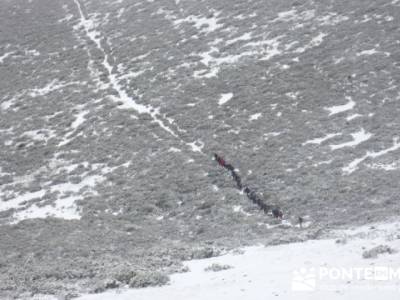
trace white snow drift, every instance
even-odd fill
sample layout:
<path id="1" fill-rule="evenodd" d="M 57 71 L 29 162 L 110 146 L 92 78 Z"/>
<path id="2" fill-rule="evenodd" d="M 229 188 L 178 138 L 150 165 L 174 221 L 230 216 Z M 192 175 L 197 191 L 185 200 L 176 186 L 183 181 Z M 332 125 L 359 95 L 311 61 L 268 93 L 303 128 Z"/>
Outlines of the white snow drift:
<path id="1" fill-rule="evenodd" d="M 172 275 L 170 285 L 159 287 L 140 289 L 113 290 L 105 293 L 81 296 L 78 300 L 104 300 L 108 299 L 119 300 L 149 300 L 167 299 L 182 300 L 212 300 L 216 299 L 225 300 L 263 300 L 268 299 L 323 300 L 339 299 L 343 300 L 364 299 L 368 300 L 385 299 L 397 299 L 400 287 L 400 272 L 391 274 L 379 273 L 390 270 L 396 271 L 400 269 L 400 253 L 382 254 L 372 260 L 363 258 L 364 249 L 370 249 L 378 245 L 387 245 L 393 249 L 400 249 L 400 240 L 397 236 L 400 226 L 400 221 L 387 224 L 374 224 L 353 229 L 336 231 L 331 234 L 330 238 L 323 240 L 312 240 L 302 243 L 297 243 L 267 247 L 261 246 L 255 246 L 236 251 L 230 252 L 222 256 L 208 259 L 190 261 L 185 264 L 190 268 L 190 272 Z M 204 271 L 213 264 L 226 265 L 232 267 L 218 272 Z"/>

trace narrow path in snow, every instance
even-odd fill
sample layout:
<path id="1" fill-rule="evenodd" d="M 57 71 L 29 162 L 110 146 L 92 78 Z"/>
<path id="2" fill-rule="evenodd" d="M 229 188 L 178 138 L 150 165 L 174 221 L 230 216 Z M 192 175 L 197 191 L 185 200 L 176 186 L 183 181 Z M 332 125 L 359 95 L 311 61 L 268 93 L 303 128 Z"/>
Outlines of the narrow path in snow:
<path id="1" fill-rule="evenodd" d="M 157 123 L 161 128 L 187 146 L 191 151 L 206 154 L 201 150 L 205 144 L 201 141 L 188 142 L 183 140 L 175 130 L 169 126 L 160 113 L 160 108 L 151 106 L 150 104 L 144 105 L 136 102 L 133 97 L 129 96 L 128 92 L 124 89 L 119 80 L 117 74 L 114 70 L 115 69 L 111 62 L 113 60 L 106 48 L 108 47 L 106 39 L 103 38 L 101 34 L 96 28 L 95 22 L 86 16 L 84 12 L 84 7 L 79 0 L 73 0 L 77 7 L 79 14 L 80 21 L 76 27 L 79 31 L 83 29 L 87 38 L 94 42 L 98 50 L 100 50 L 104 57 L 103 61 L 101 62 L 106 71 L 106 73 L 109 83 L 105 88 L 112 88 L 117 94 L 117 96 L 112 95 L 108 96 L 116 102 L 121 102 L 120 109 L 133 109 L 139 114 L 147 114 L 151 116 L 153 122 Z M 91 74 L 99 74 L 98 70 L 95 71 L 91 70 Z M 199 147 L 192 146 L 197 144 L 204 145 Z M 99 78 L 95 78 L 97 82 L 101 82 Z M 93 64 L 89 65 L 93 68 Z M 91 57 L 90 53 L 87 54 Z M 176 130 L 180 131 L 179 128 Z"/>
<path id="2" fill-rule="evenodd" d="M 102 41 L 107 42 L 101 37 L 100 32 L 95 30 L 96 27 L 93 21 L 86 17 L 83 12 L 81 3 L 77 0 L 74 0 L 79 12 L 80 17 L 80 21 L 79 25 L 85 30 L 86 36 L 96 44 L 98 49 L 103 53 L 104 57 L 102 64 L 107 71 L 107 76 L 109 80 L 110 84 L 109 84 L 118 95 L 115 100 L 120 101 L 124 104 L 119 108 L 131 108 L 140 114 L 148 114 L 152 117 L 154 122 L 158 123 L 162 128 L 175 137 L 177 137 L 176 133 L 163 122 L 159 117 L 158 108 L 155 108 L 150 105 L 145 105 L 138 103 L 131 97 L 128 94 L 123 88 L 120 83 L 116 75 L 113 71 L 113 66 L 111 65 L 109 56 L 106 50 L 102 45 Z"/>

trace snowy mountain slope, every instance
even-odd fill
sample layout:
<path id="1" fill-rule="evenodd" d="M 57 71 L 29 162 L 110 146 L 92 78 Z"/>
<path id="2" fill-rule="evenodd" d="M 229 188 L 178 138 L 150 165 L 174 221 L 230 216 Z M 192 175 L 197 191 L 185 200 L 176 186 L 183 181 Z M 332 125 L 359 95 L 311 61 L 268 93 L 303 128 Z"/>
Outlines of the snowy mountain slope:
<path id="1" fill-rule="evenodd" d="M 300 300 L 305 299 L 376 299 L 380 297 L 387 299 L 396 299 L 400 290 L 399 277 L 399 253 L 390 254 L 384 253 L 373 259 L 367 259 L 363 258 L 364 249 L 370 249 L 380 245 L 384 245 L 398 249 L 400 245 L 399 234 L 399 222 L 384 224 L 375 224 L 349 230 L 343 230 L 332 233 L 329 239 L 318 240 L 267 247 L 260 246 L 246 248 L 241 252 L 235 251 L 219 257 L 191 261 L 186 263 L 189 269 L 187 273 L 176 274 L 171 277 L 171 283 L 167 286 L 133 290 L 122 290 L 112 291 L 102 294 L 96 294 L 79 297 L 80 300 L 93 300 L 114 299 L 118 300 L 133 299 L 203 299 L 241 299 L 245 298 L 250 300 L 274 298 L 287 300 L 292 299 Z M 207 267 L 214 265 L 230 266 L 229 269 L 213 272 L 207 271 Z M 393 270 L 393 278 L 390 274 L 389 270 Z M 377 273 L 382 270 L 388 273 Z"/>
<path id="2" fill-rule="evenodd" d="M 399 213 L 398 196 L 400 142 L 398 138 L 399 82 L 399 1 L 240 1 L 171 1 L 96 1 L 4 0 L 0 4 L 0 235 L 0 289 L 6 296 L 33 290 L 52 293 L 62 290 L 91 290 L 97 281 L 113 276 L 121 264 L 152 270 L 193 257 L 196 249 L 235 247 L 260 242 L 269 244 L 318 237 L 322 228 L 381 220 Z M 220 153 L 237 167 L 244 181 L 284 209 L 286 221 L 281 225 L 259 212 L 242 194 L 235 190 L 232 181 L 211 159 L 213 151 Z M 309 216 L 310 226 L 298 235 L 297 216 Z"/>

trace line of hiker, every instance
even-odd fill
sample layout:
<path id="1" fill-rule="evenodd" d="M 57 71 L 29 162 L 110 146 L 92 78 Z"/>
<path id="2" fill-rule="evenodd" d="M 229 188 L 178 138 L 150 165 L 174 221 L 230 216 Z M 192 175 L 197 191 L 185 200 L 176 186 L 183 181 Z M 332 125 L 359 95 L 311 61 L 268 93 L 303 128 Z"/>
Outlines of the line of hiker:
<path id="1" fill-rule="evenodd" d="M 270 210 L 275 218 L 283 219 L 283 213 L 279 207 L 274 207 L 265 203 L 258 195 L 247 186 L 243 186 L 242 183 L 240 176 L 235 172 L 235 168 L 230 164 L 226 163 L 226 161 L 220 156 L 214 153 L 214 157 L 218 164 L 231 172 L 231 174 L 236 183 L 237 188 L 245 193 L 249 199 L 261 209 L 266 215 Z"/>

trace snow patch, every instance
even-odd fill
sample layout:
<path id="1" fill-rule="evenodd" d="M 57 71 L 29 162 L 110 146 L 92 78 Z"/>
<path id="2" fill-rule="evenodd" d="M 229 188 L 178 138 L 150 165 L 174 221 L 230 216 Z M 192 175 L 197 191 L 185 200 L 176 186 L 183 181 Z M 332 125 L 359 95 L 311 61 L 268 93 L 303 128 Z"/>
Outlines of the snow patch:
<path id="1" fill-rule="evenodd" d="M 218 103 L 220 106 L 226 103 L 230 100 L 232 99 L 233 95 L 233 93 L 223 93 L 225 94 L 221 94 L 221 96 L 219 100 L 218 99 Z"/>
<path id="2" fill-rule="evenodd" d="M 278 14 L 278 19 L 281 20 L 289 20 L 295 18 L 297 15 L 297 11 L 296 9 L 292 9 L 292 10 L 280 12 Z"/>
<path id="3" fill-rule="evenodd" d="M 68 86 L 78 84 L 83 84 L 79 82 L 68 82 L 66 83 L 60 82 L 56 79 L 54 79 L 54 80 L 48 83 L 48 84 L 41 88 L 34 88 L 29 91 L 28 95 L 32 97 L 44 96 L 52 92 L 63 88 Z"/>
<path id="4" fill-rule="evenodd" d="M 8 100 L 2 102 L 0 105 L 1 110 L 7 110 L 16 102 L 17 98 L 17 97 L 14 96 L 14 97 Z"/>
<path id="5" fill-rule="evenodd" d="M 70 14 L 66 14 L 64 18 L 58 20 L 58 23 L 61 23 L 71 21 L 69 20 L 73 19 L 74 15 L 69 13 Z"/>
<path id="6" fill-rule="evenodd" d="M 88 195 L 93 195 L 97 194 L 93 187 L 105 180 L 105 177 L 98 175 L 86 176 L 80 183 L 71 183 L 71 182 L 54 185 L 46 187 L 36 193 L 43 196 L 47 191 L 51 193 L 57 193 L 58 195 L 57 199 L 50 205 L 40 206 L 35 203 L 29 207 L 18 211 L 13 214 L 13 218 L 12 225 L 26 219 L 41 218 L 51 217 L 60 218 L 68 220 L 79 219 L 81 218 L 79 209 L 75 202 L 83 199 Z"/>
<path id="7" fill-rule="evenodd" d="M 356 146 L 361 143 L 366 141 L 371 138 L 373 134 L 371 133 L 366 132 L 362 127 L 361 130 L 357 132 L 351 134 L 353 141 L 348 142 L 336 145 L 330 145 L 330 147 L 332 151 L 346 147 L 352 147 Z"/>
<path id="8" fill-rule="evenodd" d="M 306 46 L 297 48 L 294 52 L 295 53 L 302 53 L 311 48 L 319 46 L 322 43 L 324 39 L 327 35 L 326 33 L 321 32 L 310 41 Z"/>
<path id="9" fill-rule="evenodd" d="M 170 147 L 168 150 L 168 152 L 183 152 L 179 149 L 174 147 Z"/>
<path id="10" fill-rule="evenodd" d="M 0 201 L 0 211 L 4 211 L 15 208 L 19 208 L 19 206 L 25 202 L 43 197 L 46 193 L 46 191 L 43 190 L 21 194 L 14 198 L 9 200 L 5 201 L 4 200 Z"/>
<path id="11" fill-rule="evenodd" d="M 196 141 L 191 143 L 185 143 L 189 146 L 193 152 L 202 152 L 202 148 L 203 149 L 205 144 L 203 144 L 205 143 L 199 140 Z"/>
<path id="12" fill-rule="evenodd" d="M 310 140 L 307 141 L 302 144 L 303 146 L 309 144 L 317 144 L 319 145 L 325 141 L 326 141 L 335 137 L 340 136 L 343 134 L 341 133 L 330 133 L 332 134 L 327 134 L 326 136 L 319 138 L 317 138 Z"/>
<path id="13" fill-rule="evenodd" d="M 50 138 L 57 137 L 57 135 L 54 130 L 42 129 L 38 129 L 40 130 L 35 130 L 27 131 L 23 133 L 23 136 L 26 136 L 33 140 L 38 141 L 42 141 L 47 142 Z"/>
<path id="14" fill-rule="evenodd" d="M 8 52 L 4 54 L 1 56 L 0 57 L 0 64 L 2 64 L 7 57 L 11 56 L 14 52 L 12 51 L 13 52 Z"/>
<path id="15" fill-rule="evenodd" d="M 370 50 L 365 50 L 361 51 L 356 54 L 358 56 L 362 56 L 366 55 L 367 56 L 377 54 L 381 54 L 386 56 L 390 56 L 391 55 L 390 52 L 378 51 L 375 49 L 368 49 Z"/>
<path id="16" fill-rule="evenodd" d="M 209 51 L 201 53 L 200 54 L 196 53 L 194 54 L 201 57 L 201 63 L 205 65 L 208 69 L 197 70 L 193 73 L 195 78 L 210 78 L 215 77 L 219 74 L 220 68 L 224 65 L 229 65 L 238 63 L 242 58 L 247 57 L 255 57 L 259 60 L 268 60 L 277 55 L 282 53 L 279 49 L 280 42 L 278 41 L 284 36 L 278 36 L 272 39 L 256 41 L 250 42 L 243 45 L 239 48 L 244 49 L 237 54 L 221 55 L 217 55 L 217 57 L 212 56 L 211 54 L 220 52 L 219 49 L 213 46 Z"/>
<path id="17" fill-rule="evenodd" d="M 365 50 L 361 51 L 355 55 L 358 55 L 356 56 L 368 55 L 372 55 L 377 53 L 379 52 L 375 50 L 377 49 L 368 49 L 370 50 Z"/>
<path id="18" fill-rule="evenodd" d="M 322 16 L 317 18 L 317 21 L 321 23 L 319 24 L 322 26 L 334 26 L 342 22 L 349 20 L 349 17 L 340 15 L 336 15 L 338 14 L 331 12 L 327 14 L 329 15 Z"/>
<path id="19" fill-rule="evenodd" d="M 89 171 L 82 174 L 79 182 L 67 182 L 54 185 L 52 181 L 44 182 L 38 191 L 18 194 L 12 198 L 14 193 L 0 189 L 0 196 L 8 201 L 0 200 L 0 211 L 5 211 L 11 209 L 16 209 L 11 218 L 11 223 L 14 224 L 26 219 L 53 217 L 71 220 L 80 218 L 80 211 L 75 201 L 82 200 L 88 196 L 97 194 L 95 187 L 106 179 L 103 175 L 112 170 L 102 164 L 95 164 L 90 167 L 95 171 L 99 171 L 101 175 L 90 175 Z M 77 168 L 79 164 L 72 164 L 67 161 L 55 159 L 48 162 L 48 164 L 27 175 L 14 177 L 13 182 L 4 186 L 16 186 L 20 185 L 27 189 L 34 180 L 35 176 L 45 172 L 51 175 L 65 172 L 69 173 Z M 50 201 L 49 197 L 41 199 L 47 195 L 54 198 L 50 204 L 45 204 L 41 201 Z M 82 164 L 84 168 L 88 168 L 90 163 L 84 162 Z M 37 200 L 33 203 L 29 203 L 33 200 Z"/>
<path id="20" fill-rule="evenodd" d="M 183 23 L 189 23 L 191 24 L 202 33 L 203 33 L 207 34 L 215 31 L 223 27 L 223 24 L 218 23 L 219 19 L 217 18 L 220 13 L 218 12 L 213 12 L 214 17 L 205 17 L 193 15 L 191 15 L 183 19 L 173 21 L 174 26 L 178 26 Z"/>
<path id="21" fill-rule="evenodd" d="M 363 156 L 354 160 L 346 166 L 342 168 L 343 173 L 347 175 L 348 175 L 354 172 L 358 167 L 358 165 L 364 161 L 369 158 L 376 158 L 384 155 L 390 152 L 400 149 L 400 143 L 398 138 L 397 137 L 393 139 L 393 146 L 390 147 L 377 152 L 369 151 Z"/>
<path id="22" fill-rule="evenodd" d="M 233 39 L 228 40 L 224 43 L 227 45 L 230 45 L 235 43 L 239 41 L 246 41 L 251 39 L 252 37 L 252 33 L 250 32 L 246 33 L 245 33 L 240 36 Z"/>
<path id="23" fill-rule="evenodd" d="M 400 165 L 399 162 L 394 162 L 389 164 L 377 163 L 369 164 L 365 164 L 368 168 L 376 170 L 380 170 L 391 171 L 400 169 Z"/>
<path id="24" fill-rule="evenodd" d="M 71 125 L 72 128 L 75 129 L 76 129 L 86 121 L 86 120 L 85 116 L 90 112 L 87 110 L 86 110 L 79 112 L 76 116 L 75 114 L 76 119 Z"/>
<path id="25" fill-rule="evenodd" d="M 362 115 L 357 113 L 355 114 L 353 114 L 347 117 L 346 118 L 347 121 L 350 121 L 359 117 L 362 117 Z"/>
<path id="26" fill-rule="evenodd" d="M 240 205 L 234 205 L 232 208 L 235 213 L 239 213 L 244 215 L 246 216 L 250 216 L 253 215 L 244 211 L 242 206 Z"/>
<path id="27" fill-rule="evenodd" d="M 314 9 L 310 10 L 306 10 L 302 12 L 300 12 L 295 9 L 291 9 L 291 10 L 279 12 L 277 18 L 276 18 L 271 22 L 277 22 L 279 21 L 283 22 L 300 21 L 307 21 L 315 17 L 315 11 Z"/>
<path id="28" fill-rule="evenodd" d="M 331 164 L 333 161 L 331 158 L 330 160 L 322 161 L 318 162 L 313 164 L 314 167 L 317 167 L 321 165 Z"/>
<path id="29" fill-rule="evenodd" d="M 80 219 L 77 206 L 76 207 L 75 201 L 82 198 L 78 196 L 70 196 L 65 198 L 61 198 L 55 201 L 53 205 L 39 206 L 35 204 L 27 209 L 15 212 L 13 215 L 13 220 L 10 224 L 15 224 L 21 221 L 26 219 L 45 218 L 50 217 L 59 218 L 67 220 L 76 220 Z"/>
<path id="30" fill-rule="evenodd" d="M 253 121 L 259 119 L 262 115 L 262 113 L 258 113 L 254 114 L 249 117 L 249 121 Z"/>
<path id="31" fill-rule="evenodd" d="M 329 111 L 329 116 L 344 112 L 350 110 L 354 108 L 356 104 L 352 99 L 352 98 L 348 96 L 345 98 L 349 101 L 345 104 L 336 106 L 328 107 L 323 108 L 328 111 Z"/>
<path id="32" fill-rule="evenodd" d="M 263 136 L 264 136 L 264 140 L 268 140 L 270 137 L 274 137 L 278 136 L 282 134 L 282 132 L 267 132 L 269 133 L 264 133 Z"/>

